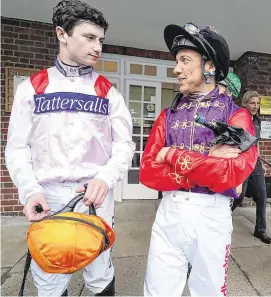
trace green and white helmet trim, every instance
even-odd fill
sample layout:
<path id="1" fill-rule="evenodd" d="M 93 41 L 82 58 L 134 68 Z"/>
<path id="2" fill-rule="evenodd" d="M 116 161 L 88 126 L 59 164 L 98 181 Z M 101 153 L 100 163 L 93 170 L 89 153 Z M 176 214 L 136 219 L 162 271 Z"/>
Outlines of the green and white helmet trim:
<path id="1" fill-rule="evenodd" d="M 237 98 L 239 96 L 241 89 L 241 82 L 239 78 L 235 73 L 231 72 L 229 72 L 227 76 L 224 80 L 219 82 L 219 84 L 221 84 L 227 87 L 229 91 L 230 92 L 231 92 L 233 97 Z"/>

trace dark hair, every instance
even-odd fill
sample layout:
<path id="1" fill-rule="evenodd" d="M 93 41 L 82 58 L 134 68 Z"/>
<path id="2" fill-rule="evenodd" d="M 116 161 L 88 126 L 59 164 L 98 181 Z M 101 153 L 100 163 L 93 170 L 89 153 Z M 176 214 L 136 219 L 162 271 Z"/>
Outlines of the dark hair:
<path id="1" fill-rule="evenodd" d="M 105 19 L 102 13 L 98 10 L 90 6 L 86 3 L 78 0 L 61 0 L 53 9 L 53 15 L 52 19 L 54 28 L 58 26 L 62 27 L 68 35 L 72 34 L 72 31 L 78 23 L 87 22 L 97 25 L 103 28 L 105 32 L 108 28 L 108 23 Z"/>

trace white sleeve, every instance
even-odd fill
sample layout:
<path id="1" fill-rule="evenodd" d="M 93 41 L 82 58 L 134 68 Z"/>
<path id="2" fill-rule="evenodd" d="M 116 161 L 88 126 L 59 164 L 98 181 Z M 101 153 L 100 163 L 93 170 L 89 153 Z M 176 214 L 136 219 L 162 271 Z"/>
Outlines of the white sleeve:
<path id="1" fill-rule="evenodd" d="M 14 184 L 18 189 L 19 199 L 22 204 L 25 204 L 27 198 L 34 194 L 44 191 L 37 179 L 33 170 L 32 163 L 30 145 L 32 125 L 32 120 L 33 98 L 30 97 L 33 92 L 32 85 L 28 79 L 20 84 L 17 88 L 14 100 L 9 124 L 7 142 L 5 153 L 6 166 L 9 172 L 11 178 Z"/>
<path id="2" fill-rule="evenodd" d="M 135 149 L 135 144 L 132 140 L 132 121 L 130 113 L 127 107 L 121 94 L 113 87 L 112 87 L 109 92 L 108 96 L 111 107 L 109 110 L 109 115 L 111 123 L 112 146 L 112 150 L 111 157 L 108 162 L 105 166 L 100 167 L 99 171 L 96 177 L 101 179 L 105 181 L 109 186 L 109 188 L 113 188 L 116 186 L 117 182 L 122 180 L 125 176 L 129 169 L 130 169 Z"/>

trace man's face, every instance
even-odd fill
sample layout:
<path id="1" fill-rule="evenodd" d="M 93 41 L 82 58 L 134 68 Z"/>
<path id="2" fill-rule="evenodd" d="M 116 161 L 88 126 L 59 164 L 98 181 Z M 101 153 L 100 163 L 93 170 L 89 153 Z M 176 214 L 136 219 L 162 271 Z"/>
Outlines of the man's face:
<path id="1" fill-rule="evenodd" d="M 256 115 L 258 113 L 260 106 L 260 98 L 256 97 L 251 97 L 253 98 L 250 98 L 248 102 L 245 106 L 245 107 L 252 115 Z"/>
<path id="2" fill-rule="evenodd" d="M 73 29 L 70 35 L 64 32 L 64 37 L 65 39 L 68 58 L 79 65 L 94 66 L 100 57 L 102 50 L 102 45 L 105 37 L 104 30 L 102 27 L 87 22 L 83 22 L 76 25 Z"/>
<path id="3" fill-rule="evenodd" d="M 176 57 L 176 62 L 177 64 L 174 70 L 175 75 L 176 75 L 179 82 L 180 87 L 180 91 L 183 95 L 185 93 L 187 94 L 196 93 L 201 91 L 202 87 L 205 83 L 204 77 L 202 71 L 202 58 L 200 54 L 192 50 L 188 49 L 184 49 L 179 51 Z M 211 66 L 209 60 L 206 64 L 207 69 L 204 70 L 210 70 Z"/>

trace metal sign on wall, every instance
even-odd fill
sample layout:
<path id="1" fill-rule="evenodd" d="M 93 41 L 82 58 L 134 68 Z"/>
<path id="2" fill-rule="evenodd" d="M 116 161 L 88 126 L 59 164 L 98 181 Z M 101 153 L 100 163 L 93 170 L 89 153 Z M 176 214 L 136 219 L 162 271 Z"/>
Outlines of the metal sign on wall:
<path id="1" fill-rule="evenodd" d="M 271 121 L 262 121 L 261 124 L 261 138 L 264 139 L 271 139 Z"/>
<path id="2" fill-rule="evenodd" d="M 261 96 L 260 110 L 260 114 L 263 115 L 271 115 L 271 96 Z"/>
<path id="3" fill-rule="evenodd" d="M 29 77 L 38 71 L 37 69 L 25 68 L 10 67 L 6 67 L 5 70 L 5 112 L 11 112 L 12 106 L 17 87 L 21 82 Z"/>

